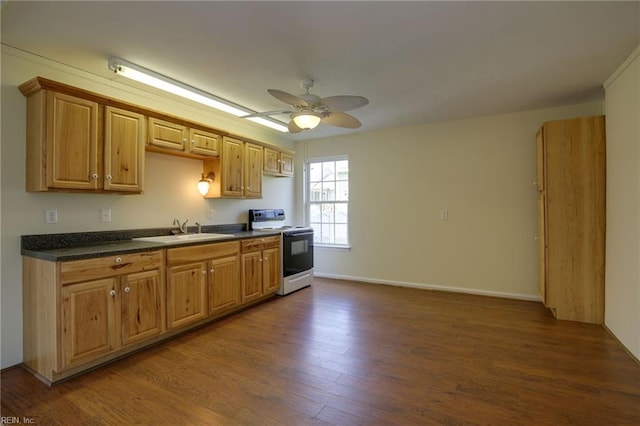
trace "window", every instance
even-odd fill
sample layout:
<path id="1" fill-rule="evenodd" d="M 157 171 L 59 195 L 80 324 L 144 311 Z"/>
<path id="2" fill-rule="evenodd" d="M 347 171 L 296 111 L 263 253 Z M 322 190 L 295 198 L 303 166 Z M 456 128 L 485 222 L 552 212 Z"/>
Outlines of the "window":
<path id="1" fill-rule="evenodd" d="M 314 243 L 324 245 L 344 246 L 348 245 L 348 211 L 349 189 L 349 163 L 346 157 L 334 158 L 336 159 L 310 160 L 307 164 L 307 201 L 309 224 L 314 230 Z"/>

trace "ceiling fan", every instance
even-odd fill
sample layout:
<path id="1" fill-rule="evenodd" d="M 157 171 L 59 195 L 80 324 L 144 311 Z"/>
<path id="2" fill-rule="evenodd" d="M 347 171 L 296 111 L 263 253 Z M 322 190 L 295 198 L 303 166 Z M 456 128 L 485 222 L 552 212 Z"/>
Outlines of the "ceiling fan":
<path id="1" fill-rule="evenodd" d="M 246 115 L 241 118 L 259 117 L 283 114 L 289 114 L 291 119 L 288 125 L 289 133 L 298 133 L 304 130 L 310 130 L 314 128 L 321 122 L 332 126 L 355 129 L 361 127 L 361 122 L 351 115 L 344 112 L 365 106 L 369 103 L 368 99 L 360 96 L 344 95 L 333 96 L 322 98 L 309 93 L 314 82 L 311 78 L 300 81 L 300 86 L 306 93 L 297 96 L 275 89 L 268 89 L 269 93 L 280 101 L 291 105 L 292 109 L 261 112 Z"/>

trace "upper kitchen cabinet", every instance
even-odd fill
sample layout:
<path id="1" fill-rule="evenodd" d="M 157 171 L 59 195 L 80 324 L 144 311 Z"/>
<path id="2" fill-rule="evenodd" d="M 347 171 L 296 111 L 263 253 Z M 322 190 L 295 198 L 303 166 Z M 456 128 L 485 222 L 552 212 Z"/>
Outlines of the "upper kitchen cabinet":
<path id="1" fill-rule="evenodd" d="M 212 132 L 200 129 L 188 127 L 181 124 L 156 118 L 149 118 L 149 136 L 147 149 L 151 151 L 164 152 L 170 154 L 198 157 L 215 157 L 219 155 L 218 148 L 220 136 Z"/>
<path id="2" fill-rule="evenodd" d="M 63 90 L 56 90 L 56 84 L 43 79 L 36 78 L 20 86 L 20 90 L 27 98 L 27 165 L 26 190 L 34 192 L 46 191 L 95 192 L 111 191 L 122 193 L 140 193 L 143 188 L 142 182 L 144 158 L 144 115 L 118 108 L 106 107 L 90 97 L 81 97 Z M 69 86 L 59 85 L 63 89 Z"/>
<path id="3" fill-rule="evenodd" d="M 288 177 L 293 176 L 293 155 L 287 152 L 275 150 L 275 149 L 265 147 L 264 152 L 263 173 L 276 176 L 286 176 Z"/>
<path id="4" fill-rule="evenodd" d="M 104 167 L 104 181 L 103 186 L 105 190 L 123 192 L 141 192 L 143 188 L 144 162 L 144 153 L 145 117 L 141 114 L 113 107 L 105 107 Z"/>
<path id="5" fill-rule="evenodd" d="M 243 141 L 232 137 L 224 136 L 222 140 L 221 154 L 219 159 L 204 160 L 203 165 L 203 171 L 205 176 L 212 172 L 215 177 L 214 181 L 210 184 L 209 191 L 204 197 L 209 198 L 218 198 L 222 197 L 235 198 L 262 198 L 262 176 L 263 146 Z"/>

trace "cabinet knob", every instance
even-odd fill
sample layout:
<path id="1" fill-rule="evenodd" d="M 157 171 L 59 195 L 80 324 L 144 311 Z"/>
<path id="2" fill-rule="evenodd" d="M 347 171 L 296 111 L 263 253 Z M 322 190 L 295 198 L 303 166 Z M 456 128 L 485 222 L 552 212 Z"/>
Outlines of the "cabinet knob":
<path id="1" fill-rule="evenodd" d="M 105 177 L 107 181 L 111 181 L 112 180 L 112 176 L 110 175 L 108 175 Z"/>
<path id="2" fill-rule="evenodd" d="M 195 140 L 191 140 L 191 144 L 195 145 L 196 141 Z"/>
<path id="3" fill-rule="evenodd" d="M 120 264 L 122 262 L 122 258 L 120 257 L 116 257 L 115 259 L 115 263 Z"/>
<path id="4" fill-rule="evenodd" d="M 96 173 L 92 173 L 94 174 L 91 174 L 90 178 L 93 180 L 97 180 L 98 178 L 98 174 Z"/>
<path id="5" fill-rule="evenodd" d="M 201 271 L 203 275 L 207 274 L 207 271 L 205 270 L 203 270 Z"/>
<path id="6" fill-rule="evenodd" d="M 214 273 L 215 270 L 213 268 L 209 270 L 211 271 L 209 272 Z"/>
<path id="7" fill-rule="evenodd" d="M 129 293 L 131 290 L 132 289 L 128 286 L 124 288 L 124 292 L 127 293 Z"/>
<path id="8" fill-rule="evenodd" d="M 183 138 L 183 143 L 186 143 L 187 141 L 187 139 L 185 138 Z"/>
<path id="9" fill-rule="evenodd" d="M 116 291 L 115 290 L 111 290 L 109 293 L 109 294 L 111 297 L 115 297 L 116 293 Z"/>

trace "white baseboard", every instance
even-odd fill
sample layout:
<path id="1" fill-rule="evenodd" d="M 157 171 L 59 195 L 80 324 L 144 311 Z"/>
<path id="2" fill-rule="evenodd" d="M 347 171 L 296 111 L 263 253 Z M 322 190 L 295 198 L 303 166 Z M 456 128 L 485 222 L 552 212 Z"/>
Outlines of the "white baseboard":
<path id="1" fill-rule="evenodd" d="M 413 288 L 462 293 L 487 296 L 521 300 L 541 302 L 541 298 L 537 296 L 523 294 L 500 292 L 458 287 L 408 282 L 384 280 L 362 277 L 347 276 L 343 275 L 322 273 L 314 271 L 314 277 L 324 278 L 355 281 L 374 284 L 379 284 Z"/>

